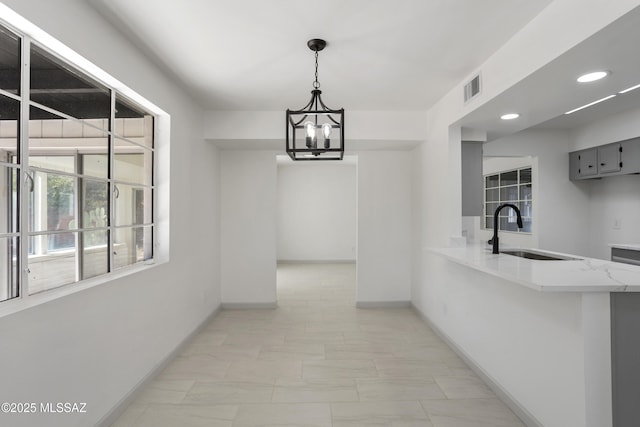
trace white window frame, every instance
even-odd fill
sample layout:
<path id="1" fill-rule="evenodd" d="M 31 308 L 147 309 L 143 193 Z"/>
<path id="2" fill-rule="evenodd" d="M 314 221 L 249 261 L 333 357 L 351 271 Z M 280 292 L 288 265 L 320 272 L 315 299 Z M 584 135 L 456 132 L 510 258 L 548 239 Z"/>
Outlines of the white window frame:
<path id="1" fill-rule="evenodd" d="M 525 200 L 521 200 L 520 195 L 520 187 L 527 184 L 531 184 L 531 198 L 527 200 L 534 206 L 533 187 L 534 189 L 534 169 L 532 165 L 528 165 L 493 172 L 483 175 L 483 215 L 481 223 L 481 228 L 485 230 L 493 231 L 493 212 L 487 212 L 487 204 L 493 204 L 512 203 L 518 206 Z M 502 173 L 517 172 L 518 179 L 516 184 L 504 185 L 499 181 L 498 186 L 494 187 L 487 187 L 487 178 L 496 175 L 499 177 Z M 533 207 L 530 211 L 526 213 L 520 208 L 523 222 L 530 223 L 530 231 L 524 231 L 524 229 L 508 230 L 500 228 L 500 220 L 498 223 L 500 232 L 514 233 L 526 235 L 533 235 L 534 220 Z M 501 200 L 501 189 L 512 186 L 517 186 L 518 190 L 518 196 L 517 200 Z M 505 208 L 500 213 L 500 217 L 508 216 L 511 222 L 516 223 L 516 213 L 511 209 Z M 520 180 L 520 171 L 530 169 L 531 179 L 530 183 L 522 183 Z M 488 190 L 496 190 L 498 193 L 498 200 L 487 200 L 487 196 Z M 488 221 L 492 226 L 486 225 Z"/>
<path id="2" fill-rule="evenodd" d="M 24 225 L 15 234 L 19 239 L 19 256 L 17 276 L 19 277 L 19 296 L 0 302 L 0 317 L 12 314 L 28 308 L 149 269 L 169 261 L 169 185 L 170 115 L 125 85 L 4 5 L 0 4 L 0 24 L 21 38 L 22 68 L 23 80 L 20 97 L 0 89 L 0 94 L 21 101 L 22 117 L 27 117 L 30 104 L 27 80 L 30 65 L 25 52 L 29 52 L 31 43 L 35 43 L 70 66 L 84 73 L 111 90 L 113 102 L 117 92 L 119 99 L 130 101 L 151 114 L 154 118 L 153 141 L 154 139 L 152 207 L 153 215 L 153 257 L 146 262 L 140 262 L 115 270 L 111 264 L 111 271 L 88 279 L 78 281 L 38 293 L 29 295 L 26 265 L 28 258 L 28 231 L 25 227 L 28 223 L 28 186 L 24 184 L 29 169 L 27 144 L 29 120 L 20 121 L 20 137 L 19 143 L 21 161 L 19 166 L 20 194 L 18 195 L 20 210 L 18 221 Z M 116 227 L 113 223 L 109 229 L 115 232 Z M 113 139 L 114 132 L 109 132 L 109 139 Z"/>

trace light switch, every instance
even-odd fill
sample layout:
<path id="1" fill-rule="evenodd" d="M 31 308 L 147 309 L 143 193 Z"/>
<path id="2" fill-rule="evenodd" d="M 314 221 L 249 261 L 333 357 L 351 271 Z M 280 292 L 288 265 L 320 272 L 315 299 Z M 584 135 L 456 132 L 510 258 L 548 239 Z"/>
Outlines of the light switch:
<path id="1" fill-rule="evenodd" d="M 613 222 L 613 229 L 617 230 L 621 229 L 621 219 L 619 218 L 615 218 Z"/>

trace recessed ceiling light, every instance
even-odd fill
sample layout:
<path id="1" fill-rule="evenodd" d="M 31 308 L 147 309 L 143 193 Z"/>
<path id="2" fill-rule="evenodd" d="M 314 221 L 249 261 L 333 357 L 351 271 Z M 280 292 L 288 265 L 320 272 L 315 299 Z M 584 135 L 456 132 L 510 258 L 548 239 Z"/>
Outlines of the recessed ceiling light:
<path id="1" fill-rule="evenodd" d="M 639 88 L 640 88 L 640 84 L 633 86 L 619 92 L 617 93 L 622 94 L 623 94 Z"/>
<path id="2" fill-rule="evenodd" d="M 616 96 L 615 93 L 614 95 L 610 95 L 608 96 L 592 102 L 590 103 L 577 108 L 564 113 L 566 115 L 571 114 L 575 112 L 594 105 L 612 98 Z"/>
<path id="3" fill-rule="evenodd" d="M 503 120 L 512 120 L 518 118 L 520 115 L 517 113 L 507 113 L 509 114 L 505 114 L 500 117 Z"/>
<path id="4" fill-rule="evenodd" d="M 609 74 L 607 71 L 595 71 L 597 72 L 593 72 L 585 74 L 577 78 L 577 82 L 581 83 L 585 83 L 592 82 L 599 80 L 605 77 Z"/>

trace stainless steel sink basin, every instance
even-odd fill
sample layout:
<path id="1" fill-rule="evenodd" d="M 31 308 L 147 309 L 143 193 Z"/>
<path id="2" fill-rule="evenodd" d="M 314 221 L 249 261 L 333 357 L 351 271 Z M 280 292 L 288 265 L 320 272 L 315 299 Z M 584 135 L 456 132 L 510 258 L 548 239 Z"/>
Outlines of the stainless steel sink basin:
<path id="1" fill-rule="evenodd" d="M 520 257 L 528 259 L 537 260 L 550 261 L 573 260 L 579 260 L 579 258 L 575 258 L 571 257 L 532 251 L 528 250 L 504 250 L 506 251 L 501 251 L 501 253 Z"/>

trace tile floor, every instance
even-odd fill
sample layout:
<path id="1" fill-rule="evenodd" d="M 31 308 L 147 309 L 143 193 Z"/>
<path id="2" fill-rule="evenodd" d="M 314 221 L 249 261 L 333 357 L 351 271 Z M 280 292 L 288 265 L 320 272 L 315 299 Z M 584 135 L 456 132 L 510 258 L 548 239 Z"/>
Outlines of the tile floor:
<path id="1" fill-rule="evenodd" d="M 278 308 L 274 310 L 225 310 L 215 317 L 169 366 L 145 389 L 115 423 L 112 427 L 321 426 L 524 427 L 524 425 L 434 333 L 411 309 L 355 309 L 355 266 L 351 264 L 283 264 L 278 267 Z"/>

